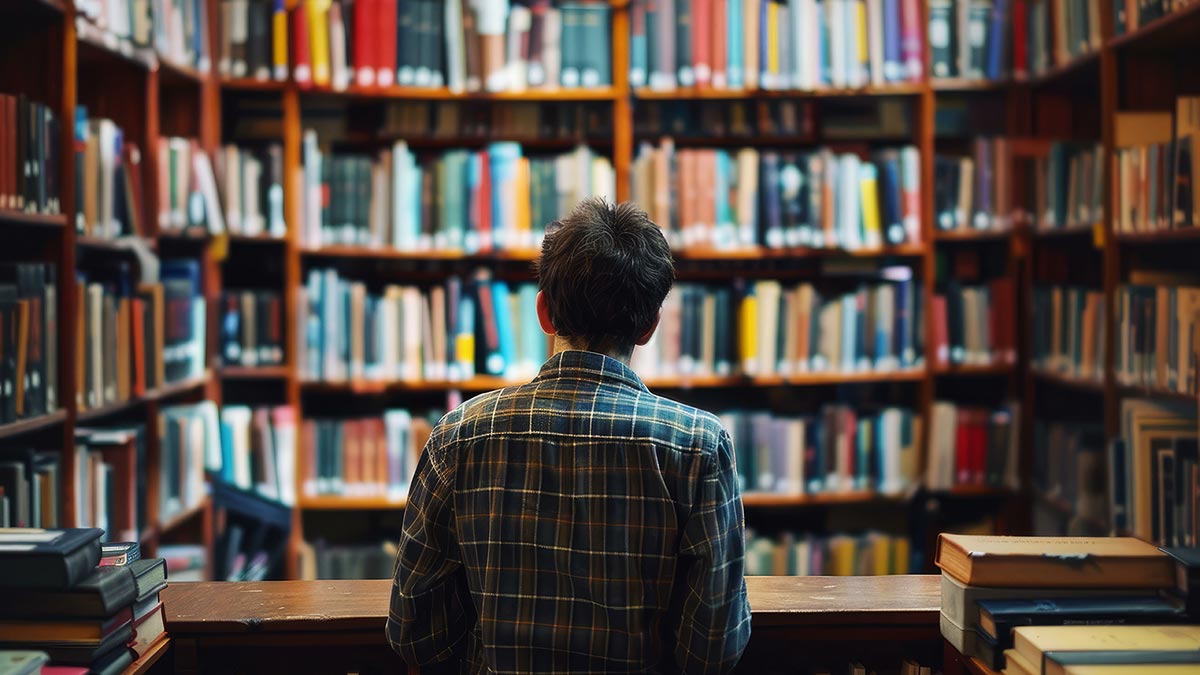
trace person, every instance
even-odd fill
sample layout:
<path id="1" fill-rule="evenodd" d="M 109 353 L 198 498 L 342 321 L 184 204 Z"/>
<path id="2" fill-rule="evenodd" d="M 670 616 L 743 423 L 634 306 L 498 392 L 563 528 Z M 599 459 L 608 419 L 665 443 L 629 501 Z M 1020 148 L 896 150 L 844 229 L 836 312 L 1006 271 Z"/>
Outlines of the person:
<path id="1" fill-rule="evenodd" d="M 744 521 L 731 438 L 713 414 L 652 394 L 628 365 L 633 349 L 650 341 L 675 275 L 671 253 L 662 231 L 637 206 L 588 200 L 547 230 L 537 267 L 537 312 L 542 329 L 555 338 L 555 351 L 531 382 L 479 395 L 443 417 L 425 446 L 410 489 L 395 566 L 387 635 L 392 648 L 423 673 L 439 671 L 506 673 L 601 672 L 725 673 L 735 666 L 749 638 L 751 622 L 744 581 Z"/>

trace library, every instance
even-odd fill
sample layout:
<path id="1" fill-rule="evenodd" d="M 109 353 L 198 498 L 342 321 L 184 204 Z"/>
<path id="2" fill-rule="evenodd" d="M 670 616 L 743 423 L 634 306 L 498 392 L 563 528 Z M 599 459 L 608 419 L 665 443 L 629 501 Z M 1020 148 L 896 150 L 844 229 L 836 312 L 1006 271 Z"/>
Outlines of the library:
<path id="1" fill-rule="evenodd" d="M 933 675 L 1182 675 L 1200 668 L 1200 0 L 0 0 L 0 674 L 510 672 L 730 672 Z"/>

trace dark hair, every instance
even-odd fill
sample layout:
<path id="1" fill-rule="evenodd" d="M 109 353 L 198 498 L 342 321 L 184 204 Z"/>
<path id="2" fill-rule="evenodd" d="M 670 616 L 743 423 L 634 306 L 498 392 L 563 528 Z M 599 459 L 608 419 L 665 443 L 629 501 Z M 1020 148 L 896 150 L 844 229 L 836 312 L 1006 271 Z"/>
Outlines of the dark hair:
<path id="1" fill-rule="evenodd" d="M 539 289 L 544 294 L 550 319 L 558 334 L 578 347 L 603 353 L 630 353 L 638 340 L 653 326 L 663 302 L 673 283 L 674 269 L 670 248 L 660 228 L 637 206 L 629 202 L 613 206 L 598 198 L 591 198 L 581 202 L 566 219 L 551 224 L 543 241 L 541 259 L 535 264 Z"/>

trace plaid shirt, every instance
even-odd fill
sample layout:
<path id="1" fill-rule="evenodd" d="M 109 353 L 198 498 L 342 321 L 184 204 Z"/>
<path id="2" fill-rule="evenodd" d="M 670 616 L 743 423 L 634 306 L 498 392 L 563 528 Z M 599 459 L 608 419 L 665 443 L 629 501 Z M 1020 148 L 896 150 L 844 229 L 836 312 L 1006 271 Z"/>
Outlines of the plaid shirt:
<path id="1" fill-rule="evenodd" d="M 396 564 L 387 633 L 390 644 L 410 663 L 430 671 L 439 664 L 472 673 L 633 672 L 715 673 L 732 670 L 748 641 L 751 625 L 743 575 L 744 525 L 731 438 L 713 415 L 651 394 L 634 372 L 618 360 L 586 351 L 566 351 L 549 358 L 533 382 L 477 396 L 442 418 L 422 453 L 410 491 Z"/>

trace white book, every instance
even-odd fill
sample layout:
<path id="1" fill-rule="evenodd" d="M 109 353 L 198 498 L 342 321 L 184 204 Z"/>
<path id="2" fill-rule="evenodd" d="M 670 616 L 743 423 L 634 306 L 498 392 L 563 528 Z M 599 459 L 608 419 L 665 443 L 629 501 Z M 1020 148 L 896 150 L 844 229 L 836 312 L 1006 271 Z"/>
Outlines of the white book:
<path id="1" fill-rule="evenodd" d="M 869 71 L 870 84 L 874 86 L 881 86 L 885 83 L 884 70 L 884 21 L 882 0 L 867 0 L 866 5 L 868 37 Z"/>
<path id="2" fill-rule="evenodd" d="M 225 233 L 225 224 L 217 193 L 216 183 L 209 157 L 198 145 L 194 145 L 191 149 L 193 163 L 192 170 L 195 174 L 196 184 L 203 200 L 206 219 L 207 229 L 210 234 L 217 235 Z"/>
<path id="3" fill-rule="evenodd" d="M 347 89 L 350 83 L 352 75 L 348 62 L 345 27 L 343 23 L 353 18 L 341 16 L 341 3 L 333 2 L 330 6 L 328 15 L 330 64 L 333 90 L 342 91 Z"/>
<path id="4" fill-rule="evenodd" d="M 847 68 L 845 60 L 847 46 L 844 44 L 853 40 L 829 40 L 829 36 L 845 36 L 844 19 L 845 15 L 844 6 L 848 0 L 825 0 L 824 7 L 826 12 L 825 23 L 826 28 L 825 33 L 826 39 L 823 43 L 829 45 L 829 66 L 830 84 L 836 88 L 843 88 L 847 86 L 847 80 L 846 76 Z"/>
<path id="5" fill-rule="evenodd" d="M 446 40 L 446 84 L 452 93 L 463 93 L 466 89 L 465 45 L 463 32 L 462 4 L 457 0 L 450 0 L 444 3 L 444 21 Z"/>
<path id="6" fill-rule="evenodd" d="M 244 233 L 253 236 L 261 235 L 266 229 L 265 218 L 259 207 L 260 201 L 259 188 L 262 170 L 262 165 L 259 160 L 247 154 L 243 167 L 244 181 L 243 198 L 245 219 L 244 226 Z"/>
<path id="7" fill-rule="evenodd" d="M 304 211 L 304 226 L 302 230 L 301 243 L 306 246 L 318 248 L 321 244 L 321 158 L 316 131 L 309 129 L 304 131 L 303 141 L 304 169 L 303 173 L 304 183 L 303 197 Z"/>
<path id="8" fill-rule="evenodd" d="M 231 232 L 238 233 L 242 232 L 241 203 L 242 205 L 241 154 L 238 148 L 233 145 L 226 145 L 218 156 L 218 168 L 221 175 L 222 195 L 224 201 L 226 222 Z"/>
<path id="9" fill-rule="evenodd" d="M 528 65 L 521 53 L 521 45 L 523 40 L 527 42 L 532 23 L 532 15 L 529 9 L 522 5 L 516 5 L 510 10 L 506 37 L 506 55 L 505 68 L 508 91 L 525 91 L 527 84 Z"/>
<path id="10" fill-rule="evenodd" d="M 232 0 L 228 4 L 231 14 L 230 18 L 228 39 L 231 45 L 241 45 L 241 50 L 231 50 L 230 57 L 229 72 L 236 78 L 242 78 L 247 76 L 248 66 L 245 56 L 248 48 L 248 13 L 249 9 L 247 0 Z M 240 58 L 235 58 L 236 54 L 240 54 Z"/>
<path id="11" fill-rule="evenodd" d="M 249 433 L 252 413 L 247 406 L 225 406 L 221 412 L 221 424 L 226 430 L 226 436 L 231 442 L 231 456 L 233 463 L 231 470 L 234 485 L 242 489 L 249 490 L 251 486 L 250 447 Z"/>
<path id="12" fill-rule="evenodd" d="M 835 205 L 836 209 L 836 229 L 840 246 L 849 250 L 861 249 L 863 245 L 861 234 L 861 192 L 859 178 L 859 166 L 861 162 L 856 155 L 849 153 L 838 155 L 838 164 Z"/>

